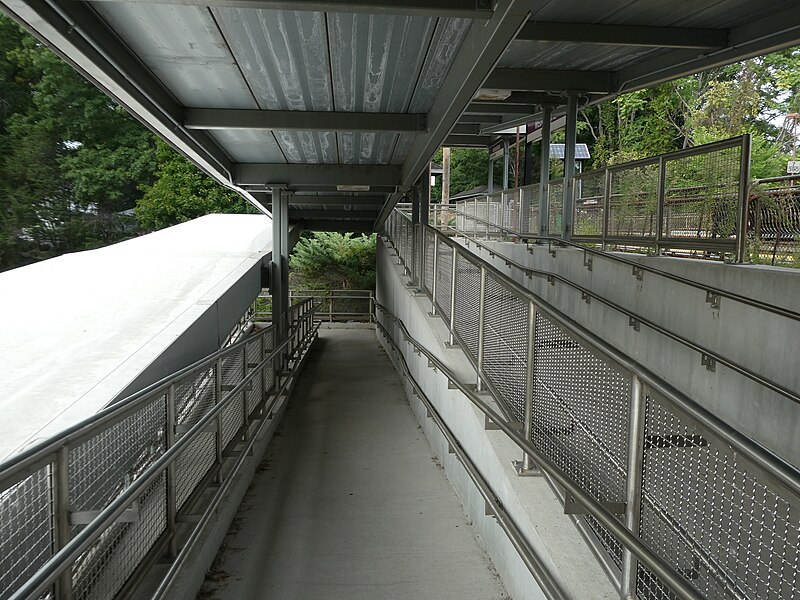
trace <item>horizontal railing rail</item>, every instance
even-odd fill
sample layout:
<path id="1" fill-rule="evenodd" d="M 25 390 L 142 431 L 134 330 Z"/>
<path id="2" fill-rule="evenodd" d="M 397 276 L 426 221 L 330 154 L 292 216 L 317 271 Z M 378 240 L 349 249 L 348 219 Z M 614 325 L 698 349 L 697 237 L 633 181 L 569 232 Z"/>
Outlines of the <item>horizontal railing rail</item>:
<path id="1" fill-rule="evenodd" d="M 38 598 L 45 592 L 57 600 L 86 597 L 112 598 L 135 582 L 159 554 L 174 555 L 179 516 L 197 505 L 209 482 L 225 485 L 240 463 L 221 469 L 236 454 L 233 449 L 242 444 L 249 444 L 266 419 L 287 368 L 298 361 L 315 334 L 311 301 L 290 308 L 288 336 L 277 341 L 272 326 L 193 364 L 0 464 L 0 597 L 16 600 Z"/>
<path id="2" fill-rule="evenodd" d="M 624 264 L 644 273 L 649 273 L 704 292 L 722 299 L 727 299 L 783 317 L 800 321 L 800 312 L 711 285 L 696 281 L 668 271 L 609 252 L 556 238 L 522 234 L 509 228 L 499 226 L 459 209 L 451 207 L 449 211 L 460 216 L 466 221 L 476 221 L 495 230 L 498 234 L 509 238 L 523 240 L 531 240 L 547 243 L 551 253 L 559 247 L 571 247 L 582 251 L 585 255 L 589 255 L 620 264 Z M 468 236 L 471 232 L 469 226 L 461 228 L 449 228 L 453 233 Z M 432 207 L 432 211 L 439 211 L 439 207 Z M 476 235 L 469 238 L 475 240 Z M 491 230 L 488 235 L 492 235 Z"/>
<path id="3" fill-rule="evenodd" d="M 373 312 L 374 290 L 352 289 L 298 289 L 289 291 L 290 305 L 310 298 L 315 304 L 315 320 L 322 322 L 338 322 L 347 321 L 372 322 Z M 269 320 L 271 316 L 271 295 L 265 289 L 254 304 L 254 315 L 257 320 Z M 267 311 L 266 307 L 270 307 Z"/>
<path id="4" fill-rule="evenodd" d="M 476 370 L 478 389 L 486 387 L 524 429 L 524 437 L 570 481 L 615 515 L 616 523 L 680 572 L 684 583 L 710 598 L 753 597 L 773 599 L 788 597 L 797 592 L 796 582 L 780 574 L 798 570 L 800 471 L 714 416 L 675 388 L 446 235 L 429 226 L 413 226 L 407 216 L 395 210 L 385 228 L 407 272 L 432 301 L 431 312 L 441 316 Z M 622 597 L 663 598 L 670 588 L 681 597 L 693 597 L 663 578 L 619 536 L 618 528 L 589 510 L 581 498 L 576 506 L 571 488 L 567 487 L 565 510 L 584 513 L 586 524 L 617 570 Z M 776 535 L 755 533 L 769 520 Z M 719 540 L 735 540 L 733 550 Z M 732 510 L 742 518 L 729 518 Z M 731 551 L 738 559 L 730 562 Z"/>

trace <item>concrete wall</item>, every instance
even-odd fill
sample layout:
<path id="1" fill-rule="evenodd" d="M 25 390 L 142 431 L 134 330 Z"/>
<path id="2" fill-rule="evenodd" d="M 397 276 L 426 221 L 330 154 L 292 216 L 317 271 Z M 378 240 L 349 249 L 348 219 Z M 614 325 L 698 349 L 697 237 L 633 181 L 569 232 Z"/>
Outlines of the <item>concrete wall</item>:
<path id="1" fill-rule="evenodd" d="M 573 248 L 557 248 L 553 257 L 546 246 L 535 246 L 529 251 L 526 245 L 507 242 L 485 242 L 498 253 L 493 256 L 471 243 L 470 249 L 592 331 L 650 369 L 714 414 L 794 464 L 800 463 L 800 407 L 794 402 L 719 364 L 713 373 L 703 365 L 699 353 L 643 325 L 638 332 L 631 327 L 627 316 L 597 301 L 586 303 L 578 290 L 557 281 L 552 285 L 540 277 L 527 278 L 519 269 L 506 266 L 503 255 L 536 269 L 556 273 L 645 318 L 793 390 L 800 390 L 800 371 L 797 367 L 797 358 L 800 354 L 800 323 L 723 298 L 719 309 L 711 308 L 703 291 L 648 273 L 640 280 L 633 276 L 631 267 L 602 257 L 594 257 L 591 272 L 584 264 L 584 252 Z M 649 257 L 626 254 L 627 258 L 713 286 L 800 311 L 800 273 L 777 268 L 734 265 L 705 261 L 659 257 Z"/>
<path id="2" fill-rule="evenodd" d="M 427 366 L 427 359 L 416 355 L 405 341 L 397 339 L 411 372 L 482 474 L 488 481 L 502 503 L 548 569 L 566 592 L 567 597 L 577 600 L 618 598 L 618 594 L 590 549 L 584 542 L 546 481 L 538 477 L 517 477 L 510 462 L 521 458 L 521 452 L 502 432 L 485 430 L 483 414 L 459 391 L 448 389 L 448 381 L 443 375 Z M 494 564 L 510 596 L 517 600 L 537 600 L 546 597 L 494 519 L 485 515 L 483 499 L 454 455 L 448 453 L 448 444 L 433 421 L 427 418 L 424 404 L 412 394 L 406 381 L 409 401 L 451 483 L 459 496 L 481 542 Z M 475 374 L 461 350 L 445 347 L 449 333 L 439 317 L 429 317 L 430 303 L 425 297 L 414 296 L 406 285 L 408 278 L 402 275 L 395 256 L 379 241 L 377 256 L 378 270 L 377 299 L 404 322 L 413 336 L 459 374 L 461 381 L 474 383 Z M 378 311 L 379 322 L 387 324 L 386 318 Z"/>

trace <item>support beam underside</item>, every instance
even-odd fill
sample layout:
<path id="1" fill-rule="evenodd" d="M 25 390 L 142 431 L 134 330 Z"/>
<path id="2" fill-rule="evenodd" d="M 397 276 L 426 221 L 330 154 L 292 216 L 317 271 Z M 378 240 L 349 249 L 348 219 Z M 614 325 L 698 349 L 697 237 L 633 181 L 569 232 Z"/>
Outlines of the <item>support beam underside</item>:
<path id="1" fill-rule="evenodd" d="M 728 31 L 719 29 L 641 26 L 551 22 L 528 22 L 522 29 L 515 41 L 545 41 L 647 47 L 680 48 L 719 48 L 727 45 Z"/>
<path id="2" fill-rule="evenodd" d="M 427 116 L 423 114 L 297 111 L 238 110 L 224 109 L 186 109 L 185 124 L 188 129 L 213 130 L 276 130 L 366 132 L 418 132 L 427 130 Z"/>

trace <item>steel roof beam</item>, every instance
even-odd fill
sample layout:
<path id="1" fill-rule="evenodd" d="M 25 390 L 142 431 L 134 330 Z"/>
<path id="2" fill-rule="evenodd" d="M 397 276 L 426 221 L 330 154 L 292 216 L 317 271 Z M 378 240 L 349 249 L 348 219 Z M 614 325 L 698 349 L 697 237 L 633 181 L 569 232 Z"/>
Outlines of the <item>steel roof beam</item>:
<path id="1" fill-rule="evenodd" d="M 216 8 L 240 8 L 297 11 L 330 12 L 377 14 L 406 15 L 429 17 L 455 17 L 477 19 L 488 19 L 492 17 L 491 0 L 377 0 L 373 3 L 366 0 L 216 0 L 133 0 L 131 4 L 164 4 L 188 6 L 198 6 Z M 97 0 L 111 2 L 129 2 L 132 0 Z"/>
<path id="2" fill-rule="evenodd" d="M 516 37 L 516 41 L 534 41 L 561 42 L 646 47 L 707 49 L 725 47 L 728 42 L 728 31 L 719 29 L 620 25 L 549 22 L 528 22 Z"/>
<path id="3" fill-rule="evenodd" d="M 489 114 L 465 114 L 460 116 L 457 123 L 464 124 L 485 124 L 498 123 L 502 122 L 502 117 L 494 111 Z"/>
<path id="4" fill-rule="evenodd" d="M 196 108 L 185 110 L 184 125 L 189 129 L 212 130 L 237 130 L 241 129 L 276 130 L 367 132 L 418 132 L 427 130 L 427 114 L 337 112 L 245 110 Z"/>
<path id="5" fill-rule="evenodd" d="M 465 114 L 491 114 L 495 115 L 510 114 L 529 114 L 534 112 L 533 105 L 506 104 L 502 102 L 483 102 L 479 103 L 471 103 L 466 109 Z"/>
<path id="6" fill-rule="evenodd" d="M 540 69 L 498 68 L 493 71 L 484 84 L 483 88 L 506 89 L 517 91 L 574 91 L 604 93 L 611 93 L 616 89 L 615 80 L 615 73 L 606 71 L 562 70 Z"/>
<path id="7" fill-rule="evenodd" d="M 369 234 L 373 232 L 373 223 L 370 221 L 356 221 L 334 220 L 302 220 L 301 223 L 304 230 L 311 231 L 331 231 L 343 233 Z"/>
<path id="8" fill-rule="evenodd" d="M 329 205 L 342 206 L 346 205 L 357 206 L 376 206 L 380 207 L 385 201 L 385 196 L 355 196 L 333 195 L 323 195 L 319 196 L 290 194 L 288 198 L 288 202 L 290 206 L 325 205 Z"/>
<path id="9" fill-rule="evenodd" d="M 373 210 L 290 210 L 289 215 L 290 219 L 336 220 L 367 221 L 374 221 L 378 213 L 380 206 Z"/>
<path id="10" fill-rule="evenodd" d="M 452 136 L 453 134 L 460 135 L 477 135 L 481 128 L 481 124 L 475 124 L 457 123 L 452 129 L 450 133 Z"/>
<path id="11" fill-rule="evenodd" d="M 488 147 L 496 138 L 487 136 L 471 135 L 450 135 L 443 141 L 442 146 L 445 147 Z"/>
<path id="12" fill-rule="evenodd" d="M 241 185 L 255 185 L 280 184 L 291 188 L 294 184 L 309 186 L 362 185 L 377 186 L 399 186 L 401 182 L 401 167 L 390 165 L 309 164 L 259 163 L 241 163 L 235 167 L 235 181 Z"/>

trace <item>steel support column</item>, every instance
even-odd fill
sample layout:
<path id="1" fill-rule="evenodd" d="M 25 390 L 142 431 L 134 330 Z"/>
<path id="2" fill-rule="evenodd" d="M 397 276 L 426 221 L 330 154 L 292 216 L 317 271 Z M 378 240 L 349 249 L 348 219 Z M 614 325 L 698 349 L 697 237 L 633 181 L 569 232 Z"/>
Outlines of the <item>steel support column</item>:
<path id="1" fill-rule="evenodd" d="M 503 180 L 502 184 L 503 186 L 503 190 L 507 190 L 509 187 L 509 177 L 510 157 L 510 153 L 509 142 L 506 138 L 503 141 Z"/>
<path id="2" fill-rule="evenodd" d="M 540 215 L 539 232 L 540 236 L 547 236 L 549 228 L 549 196 L 550 160 L 550 141 L 552 112 L 553 108 L 549 105 L 543 106 L 541 147 L 540 181 L 539 185 L 540 203 Z"/>
<path id="3" fill-rule="evenodd" d="M 494 162 L 490 154 L 488 161 L 488 174 L 487 189 L 487 193 L 489 194 L 493 193 L 494 189 Z"/>
<path id="4" fill-rule="evenodd" d="M 276 344 L 285 338 L 286 331 L 286 322 L 285 318 L 288 305 L 288 261 L 286 256 L 288 252 L 288 200 L 281 188 L 275 186 L 272 190 L 272 271 L 270 285 L 270 291 L 272 298 L 272 319 L 277 335 Z"/>
<path id="5" fill-rule="evenodd" d="M 577 126 L 578 96 L 572 92 L 568 97 L 566 120 L 566 127 L 564 161 L 564 169 L 562 227 L 562 238 L 567 241 L 572 239 L 575 165 L 575 153 Z"/>
<path id="6" fill-rule="evenodd" d="M 418 225 L 417 244 L 418 251 L 416 256 L 418 273 L 418 284 L 421 291 L 425 286 L 426 251 L 425 236 L 425 226 L 429 224 L 430 196 L 430 172 L 428 168 L 423 174 L 420 180 L 418 188 L 419 194 L 419 203 L 420 225 Z"/>
<path id="7" fill-rule="evenodd" d="M 412 225 L 411 238 L 411 261 L 410 270 L 412 287 L 420 288 L 420 275 L 418 257 L 420 246 L 419 240 L 420 222 L 420 192 L 419 187 L 415 187 L 411 192 L 412 202 L 411 221 Z"/>

